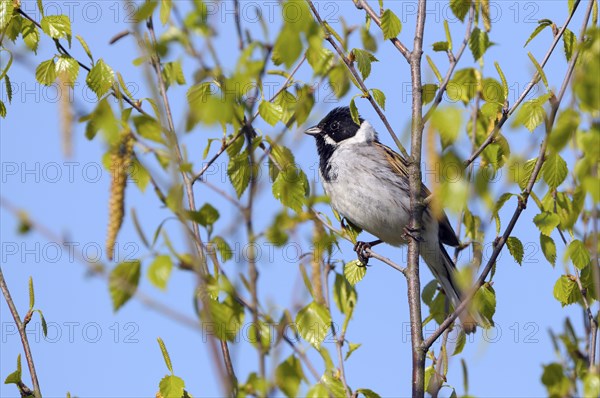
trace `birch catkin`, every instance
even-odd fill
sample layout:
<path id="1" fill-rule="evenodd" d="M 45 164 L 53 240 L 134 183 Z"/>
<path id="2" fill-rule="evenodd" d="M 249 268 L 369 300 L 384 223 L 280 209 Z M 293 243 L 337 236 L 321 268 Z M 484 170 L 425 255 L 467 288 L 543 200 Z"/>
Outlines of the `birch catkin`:
<path id="1" fill-rule="evenodd" d="M 111 171 L 112 177 L 110 190 L 108 231 L 106 245 L 107 258 L 111 261 L 113 260 L 116 239 L 124 218 L 124 209 L 125 189 L 128 175 L 128 171 L 132 161 L 134 138 L 130 132 L 125 132 L 122 137 L 120 142 L 111 155 Z"/>

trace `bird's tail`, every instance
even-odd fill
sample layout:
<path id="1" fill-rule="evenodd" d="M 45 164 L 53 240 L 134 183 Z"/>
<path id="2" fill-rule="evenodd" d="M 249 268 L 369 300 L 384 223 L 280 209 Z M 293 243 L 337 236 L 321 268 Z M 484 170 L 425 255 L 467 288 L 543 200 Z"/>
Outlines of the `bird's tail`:
<path id="1" fill-rule="evenodd" d="M 439 282 L 454 308 L 458 307 L 464 297 L 464 292 L 460 289 L 456 279 L 456 267 L 444 247 L 441 243 L 436 242 L 435 248 L 425 243 L 421 245 L 421 255 L 433 274 Z M 463 328 L 466 334 L 474 333 L 477 325 L 484 325 L 480 314 L 474 308 L 466 308 L 459 317 Z"/>

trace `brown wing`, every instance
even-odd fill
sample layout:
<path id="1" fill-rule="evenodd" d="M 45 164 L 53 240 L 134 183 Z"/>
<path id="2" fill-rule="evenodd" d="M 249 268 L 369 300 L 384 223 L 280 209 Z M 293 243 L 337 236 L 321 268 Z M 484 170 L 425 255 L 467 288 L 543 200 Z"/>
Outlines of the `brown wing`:
<path id="1" fill-rule="evenodd" d="M 393 171 L 399 175 L 408 179 L 408 162 L 399 154 L 394 151 L 390 148 L 378 142 L 373 143 L 382 149 L 389 162 Z M 458 238 L 449 221 L 445 212 L 442 212 L 439 221 L 439 238 L 441 242 L 447 245 L 455 247 L 460 245 Z M 421 191 L 422 198 L 428 197 L 431 193 L 427 187 L 423 183 Z"/>

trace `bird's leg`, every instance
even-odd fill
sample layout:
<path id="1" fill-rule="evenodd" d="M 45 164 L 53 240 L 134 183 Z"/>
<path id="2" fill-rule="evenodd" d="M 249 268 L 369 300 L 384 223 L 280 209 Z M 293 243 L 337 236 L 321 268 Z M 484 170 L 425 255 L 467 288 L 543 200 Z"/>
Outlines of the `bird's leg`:
<path id="1" fill-rule="evenodd" d="M 417 236 L 416 233 L 420 231 L 417 229 L 409 228 L 411 227 L 407 226 L 404 228 L 404 232 L 403 236 L 408 242 L 408 239 L 409 237 L 419 242 L 423 242 L 423 238 L 421 236 Z"/>
<path id="2" fill-rule="evenodd" d="M 359 260 L 363 266 L 367 266 L 370 255 L 366 250 L 370 249 L 373 247 L 383 242 L 379 239 L 374 241 L 368 242 L 359 241 L 354 245 L 354 250 L 357 254 Z"/>

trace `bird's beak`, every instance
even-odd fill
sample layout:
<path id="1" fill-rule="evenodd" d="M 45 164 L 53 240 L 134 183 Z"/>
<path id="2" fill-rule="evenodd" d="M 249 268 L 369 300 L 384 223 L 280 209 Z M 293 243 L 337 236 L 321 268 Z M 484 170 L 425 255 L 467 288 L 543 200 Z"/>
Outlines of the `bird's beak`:
<path id="1" fill-rule="evenodd" d="M 314 136 L 318 135 L 322 133 L 322 129 L 321 128 L 317 126 L 312 126 L 314 127 L 311 127 L 304 132 L 306 134 Z"/>

